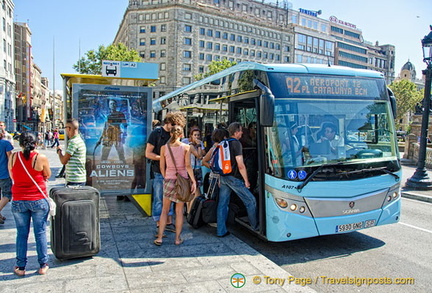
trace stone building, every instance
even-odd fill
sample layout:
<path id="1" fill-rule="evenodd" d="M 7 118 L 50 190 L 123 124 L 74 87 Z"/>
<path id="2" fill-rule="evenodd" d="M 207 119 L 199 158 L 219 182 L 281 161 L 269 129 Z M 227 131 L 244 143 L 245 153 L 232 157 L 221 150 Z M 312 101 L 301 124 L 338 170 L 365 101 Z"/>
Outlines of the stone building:
<path id="1" fill-rule="evenodd" d="M 293 10 L 287 1 L 272 3 L 264 1 L 242 0 L 130 0 L 119 29 L 113 43 L 121 42 L 138 51 L 144 62 L 159 63 L 159 80 L 154 88 L 155 98 L 195 81 L 194 76 L 205 72 L 210 61 L 226 59 L 237 62 L 246 61 L 253 61 L 261 63 L 308 63 L 337 64 L 357 68 L 373 69 L 384 73 L 389 84 L 394 77 L 394 46 L 390 45 L 378 46 L 364 41 L 361 31 L 346 21 L 340 21 L 334 16 L 328 20 L 320 18 L 321 11 L 306 10 L 302 8 L 297 11 Z"/>

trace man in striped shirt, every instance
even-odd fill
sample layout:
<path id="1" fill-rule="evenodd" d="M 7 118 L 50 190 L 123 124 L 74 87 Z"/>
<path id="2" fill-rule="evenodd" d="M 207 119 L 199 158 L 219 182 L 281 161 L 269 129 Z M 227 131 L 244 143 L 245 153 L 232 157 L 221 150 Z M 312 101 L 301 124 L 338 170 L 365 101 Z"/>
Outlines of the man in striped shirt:
<path id="1" fill-rule="evenodd" d="M 76 119 L 72 119 L 67 121 L 65 129 L 66 134 L 69 138 L 67 148 L 65 153 L 63 156 L 62 150 L 59 145 L 57 148 L 57 152 L 60 160 L 63 165 L 66 165 L 66 185 L 77 185 L 84 186 L 86 182 L 86 170 L 85 166 L 86 158 L 86 148 L 85 144 L 80 135 L 78 130 L 79 124 Z"/>

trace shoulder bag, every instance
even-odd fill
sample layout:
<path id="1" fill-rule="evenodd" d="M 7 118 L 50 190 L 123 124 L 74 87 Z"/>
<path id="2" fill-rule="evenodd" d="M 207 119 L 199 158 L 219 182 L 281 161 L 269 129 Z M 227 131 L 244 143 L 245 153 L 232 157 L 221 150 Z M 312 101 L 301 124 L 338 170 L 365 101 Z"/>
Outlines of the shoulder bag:
<path id="1" fill-rule="evenodd" d="M 166 145 L 169 151 L 175 167 L 176 171 L 176 177 L 175 188 L 177 195 L 177 199 L 180 201 L 185 202 L 189 202 L 194 198 L 194 194 L 192 193 L 191 192 L 191 183 L 189 179 L 185 178 L 178 173 L 174 156 L 168 142 Z"/>
<path id="2" fill-rule="evenodd" d="M 44 193 L 40 187 L 35 181 L 25 166 L 21 158 L 21 157 L 20 153 L 17 154 L 18 158 L 23 168 L 26 172 L 27 174 L 33 182 L 37 187 L 42 194 L 46 199 L 48 202 L 50 209 L 49 213 L 53 218 L 56 214 L 56 204 L 53 199 L 48 196 Z"/>

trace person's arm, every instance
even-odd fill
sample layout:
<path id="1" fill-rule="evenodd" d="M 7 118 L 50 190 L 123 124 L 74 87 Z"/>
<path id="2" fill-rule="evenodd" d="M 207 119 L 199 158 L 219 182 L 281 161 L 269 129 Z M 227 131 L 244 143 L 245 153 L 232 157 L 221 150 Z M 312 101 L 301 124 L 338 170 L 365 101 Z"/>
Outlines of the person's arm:
<path id="1" fill-rule="evenodd" d="M 161 156 L 154 153 L 154 150 L 155 146 L 150 143 L 147 143 L 145 153 L 146 158 L 147 158 L 154 161 L 159 161 L 161 158 Z"/>
<path id="2" fill-rule="evenodd" d="M 245 185 L 248 189 L 250 187 L 250 183 L 248 179 L 247 171 L 243 160 L 243 156 L 241 155 L 239 155 L 235 157 L 239 171 L 245 183 Z"/>
<path id="3" fill-rule="evenodd" d="M 166 147 L 165 145 L 161 147 L 161 155 L 159 156 L 160 160 L 159 159 L 160 163 L 160 170 L 163 177 L 165 178 L 166 169 L 165 154 Z"/>
<path id="4" fill-rule="evenodd" d="M 43 177 L 47 180 L 51 177 L 51 171 L 48 158 L 44 155 L 39 155 L 38 158 L 39 163 L 41 164 Z"/>
<path id="5" fill-rule="evenodd" d="M 9 159 L 8 163 L 8 167 L 9 175 L 12 181 L 13 181 L 13 176 L 12 171 L 13 163 L 15 162 L 13 162 L 16 157 L 15 153 L 16 154 L 15 152 Z"/>
<path id="6" fill-rule="evenodd" d="M 202 165 L 208 168 L 211 168 L 210 163 L 210 159 L 211 161 L 212 154 L 215 148 L 215 146 L 213 146 L 207 153 L 202 160 Z"/>
<path id="7" fill-rule="evenodd" d="M 191 164 L 190 157 L 191 152 L 190 151 L 191 148 L 188 144 L 185 148 L 185 166 L 190 179 L 192 182 L 191 187 L 191 191 L 193 194 L 196 190 L 196 182 L 195 178 Z"/>
<path id="8" fill-rule="evenodd" d="M 70 159 L 71 157 L 71 155 L 67 152 L 66 151 L 64 155 L 62 154 L 62 150 L 59 145 L 58 147 L 57 145 L 57 149 L 56 151 L 59 157 L 60 161 L 63 165 L 66 165 Z"/>

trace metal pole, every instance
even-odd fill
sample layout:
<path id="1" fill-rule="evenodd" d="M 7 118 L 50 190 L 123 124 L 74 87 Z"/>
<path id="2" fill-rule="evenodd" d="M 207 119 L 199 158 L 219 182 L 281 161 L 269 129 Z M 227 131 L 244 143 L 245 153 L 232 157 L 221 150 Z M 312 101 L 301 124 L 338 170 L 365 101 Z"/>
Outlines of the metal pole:
<path id="1" fill-rule="evenodd" d="M 432 190 L 432 182 L 428 175 L 425 167 L 426 155 L 427 142 L 428 134 L 429 118 L 431 106 L 431 92 L 432 70 L 432 63 L 428 65 L 427 69 L 423 70 L 423 74 L 425 75 L 425 85 L 424 98 L 423 102 L 424 106 L 421 129 L 420 142 L 419 155 L 418 162 L 418 166 L 413 176 L 406 181 L 406 187 L 421 190 Z"/>

